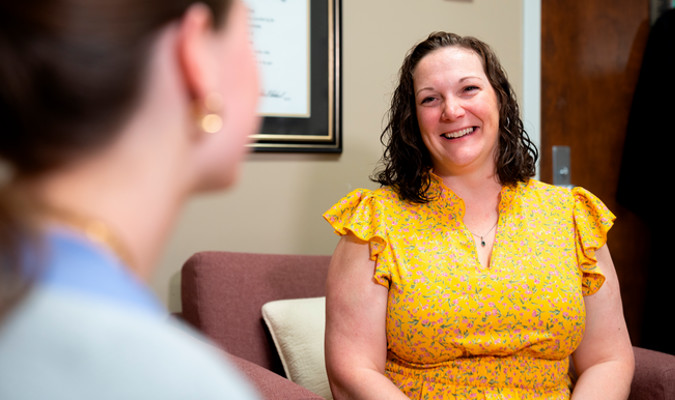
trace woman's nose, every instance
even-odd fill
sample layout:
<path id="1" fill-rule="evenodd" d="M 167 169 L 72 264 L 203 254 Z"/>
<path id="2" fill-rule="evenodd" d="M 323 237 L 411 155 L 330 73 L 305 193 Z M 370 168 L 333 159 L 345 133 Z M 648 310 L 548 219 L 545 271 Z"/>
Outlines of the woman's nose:
<path id="1" fill-rule="evenodd" d="M 458 100 L 449 99 L 444 101 L 442 114 L 441 118 L 445 120 L 454 120 L 463 116 L 465 112 L 462 106 Z"/>

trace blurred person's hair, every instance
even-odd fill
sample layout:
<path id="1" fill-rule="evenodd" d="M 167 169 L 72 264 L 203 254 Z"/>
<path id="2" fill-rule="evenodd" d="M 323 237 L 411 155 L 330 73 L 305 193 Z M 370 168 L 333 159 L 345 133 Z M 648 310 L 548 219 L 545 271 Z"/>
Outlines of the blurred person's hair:
<path id="1" fill-rule="evenodd" d="M 21 198 L 12 188 L 13 182 L 26 177 L 36 177 L 67 165 L 113 142 L 120 128 L 130 116 L 140 97 L 147 71 L 150 49 L 161 28 L 179 19 L 196 0 L 22 0 L 0 2 L 0 127 L 0 162 L 15 176 L 0 182 L 0 317 L 21 295 L 29 284 L 23 278 L 21 250 L 31 238 L 30 198 Z M 220 27 L 224 22 L 233 0 L 199 0 L 211 10 L 214 29 Z"/>

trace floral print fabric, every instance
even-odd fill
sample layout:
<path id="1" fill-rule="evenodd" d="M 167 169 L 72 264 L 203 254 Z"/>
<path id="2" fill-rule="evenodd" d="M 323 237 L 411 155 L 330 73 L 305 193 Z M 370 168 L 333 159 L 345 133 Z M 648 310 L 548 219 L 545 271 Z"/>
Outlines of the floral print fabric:
<path id="1" fill-rule="evenodd" d="M 361 189 L 353 191 L 323 215 L 339 235 L 350 233 L 369 243 L 371 258 L 376 261 L 374 280 L 389 289 L 387 324 L 388 355 L 385 374 L 412 399 L 570 399 L 568 359 L 583 337 L 585 325 L 584 295 L 594 294 L 605 280 L 596 265 L 595 251 L 606 243 L 606 235 L 615 217 L 595 196 L 581 188 L 567 189 L 548 185 L 534 180 L 501 190 L 499 218 L 489 269 L 479 263 L 472 235 L 463 224 L 464 203 L 433 174 L 430 190 L 433 200 L 425 205 L 400 200 L 395 191 L 387 187 L 372 191 Z"/>

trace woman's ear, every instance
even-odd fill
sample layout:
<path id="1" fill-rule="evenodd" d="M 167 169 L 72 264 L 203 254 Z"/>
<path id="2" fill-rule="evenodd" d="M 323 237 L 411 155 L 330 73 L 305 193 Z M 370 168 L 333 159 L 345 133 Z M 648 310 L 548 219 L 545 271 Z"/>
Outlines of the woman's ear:
<path id="1" fill-rule="evenodd" d="M 180 21 L 176 50 L 179 64 L 185 83 L 187 93 L 191 96 L 191 100 L 203 99 L 209 92 L 210 85 L 209 76 L 214 67 L 210 64 L 215 62 L 209 42 L 213 33 L 213 19 L 210 9 L 202 3 L 196 3 L 189 7 Z"/>

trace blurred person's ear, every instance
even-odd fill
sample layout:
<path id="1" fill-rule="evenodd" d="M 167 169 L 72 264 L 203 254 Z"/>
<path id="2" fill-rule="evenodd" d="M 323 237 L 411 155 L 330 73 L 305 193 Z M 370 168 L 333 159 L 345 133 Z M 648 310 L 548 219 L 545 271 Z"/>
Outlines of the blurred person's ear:
<path id="1" fill-rule="evenodd" d="M 193 101 L 198 101 L 205 98 L 210 91 L 210 75 L 217 69 L 213 65 L 216 61 L 213 55 L 213 48 L 210 42 L 213 40 L 213 17 L 208 7 L 200 3 L 195 3 L 188 8 L 180 22 L 177 43 L 177 55 L 185 82 L 186 88 Z"/>

